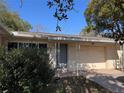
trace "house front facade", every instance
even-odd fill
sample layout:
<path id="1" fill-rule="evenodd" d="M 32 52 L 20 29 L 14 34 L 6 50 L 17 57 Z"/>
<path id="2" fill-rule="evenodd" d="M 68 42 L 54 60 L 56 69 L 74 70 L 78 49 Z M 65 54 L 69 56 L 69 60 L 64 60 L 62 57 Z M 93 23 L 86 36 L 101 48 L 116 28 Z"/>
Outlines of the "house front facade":
<path id="1" fill-rule="evenodd" d="M 7 29 L 1 28 L 0 29 L 0 44 L 1 46 L 5 46 L 8 49 L 12 48 L 31 47 L 36 46 L 40 48 L 40 47 L 47 48 L 50 55 L 50 59 L 53 64 L 53 67 L 63 68 L 63 67 L 70 71 L 79 70 L 98 69 L 113 69 L 120 68 L 122 67 L 121 60 L 122 51 L 121 50 L 119 44 L 115 43 L 115 41 L 111 39 L 98 37 L 84 37 L 77 35 L 68 35 L 56 34 L 52 34 L 40 32 L 9 32 L 5 30 Z"/>

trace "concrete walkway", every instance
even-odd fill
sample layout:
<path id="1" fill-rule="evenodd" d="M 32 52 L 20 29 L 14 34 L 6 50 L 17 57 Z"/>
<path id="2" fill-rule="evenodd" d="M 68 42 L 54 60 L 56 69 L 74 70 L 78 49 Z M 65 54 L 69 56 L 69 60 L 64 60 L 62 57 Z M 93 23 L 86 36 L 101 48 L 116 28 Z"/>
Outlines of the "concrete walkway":
<path id="1" fill-rule="evenodd" d="M 95 82 L 103 87 L 107 89 L 113 93 L 124 93 L 124 72 L 123 72 L 116 70 L 95 70 L 94 73 L 87 74 L 86 78 L 88 78 L 90 80 Z"/>
<path id="2" fill-rule="evenodd" d="M 82 71 L 68 72 L 68 71 L 64 73 L 59 74 L 59 77 L 78 76 L 83 76 L 92 81 L 98 84 L 108 90 L 113 93 L 124 93 L 124 72 L 123 72 L 116 70 L 91 70 L 89 71 Z"/>

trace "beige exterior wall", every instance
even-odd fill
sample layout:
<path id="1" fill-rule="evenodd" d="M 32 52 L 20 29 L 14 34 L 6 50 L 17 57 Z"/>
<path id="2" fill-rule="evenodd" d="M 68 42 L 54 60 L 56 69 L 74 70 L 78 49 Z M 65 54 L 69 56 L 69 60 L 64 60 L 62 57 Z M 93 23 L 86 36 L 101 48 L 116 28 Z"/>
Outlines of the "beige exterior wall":
<path id="1" fill-rule="evenodd" d="M 106 47 L 106 68 L 109 69 L 113 69 L 117 68 L 117 63 L 118 65 L 119 59 L 118 48 L 115 44 L 115 46 L 110 46 Z"/>
<path id="2" fill-rule="evenodd" d="M 6 46 L 6 41 L 9 37 L 8 33 L 4 27 L 0 24 L 0 46 Z"/>
<path id="3" fill-rule="evenodd" d="M 7 37 L 0 36 L 0 46 L 6 46 L 7 41 Z"/>
<path id="4" fill-rule="evenodd" d="M 77 44 L 71 44 L 67 47 L 69 47 L 68 50 L 68 69 L 71 70 L 78 70 L 76 69 L 80 70 L 95 69 L 105 69 L 106 67 L 105 58 L 104 47 L 100 46 L 83 45 L 81 45 Z"/>
<path id="5" fill-rule="evenodd" d="M 74 43 L 76 44 L 69 44 L 68 47 L 68 70 L 81 70 L 96 69 L 115 69 L 117 65 L 118 60 L 119 62 L 118 51 L 120 51 L 118 46 L 117 48 L 117 45 L 106 45 L 108 44 L 104 45 L 84 45 L 78 44 Z"/>

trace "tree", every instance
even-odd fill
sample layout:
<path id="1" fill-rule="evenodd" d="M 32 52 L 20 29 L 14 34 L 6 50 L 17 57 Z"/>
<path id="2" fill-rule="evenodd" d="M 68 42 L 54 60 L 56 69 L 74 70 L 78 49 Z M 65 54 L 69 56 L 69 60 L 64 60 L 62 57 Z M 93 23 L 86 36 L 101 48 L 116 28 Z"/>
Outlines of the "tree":
<path id="1" fill-rule="evenodd" d="M 9 29 L 9 31 L 28 31 L 32 28 L 30 24 L 22 19 L 23 18 L 20 18 L 18 14 L 9 10 L 6 5 L 3 1 L 4 0 L 1 0 L 0 3 L 0 23 L 2 23 L 5 27 Z"/>
<path id="2" fill-rule="evenodd" d="M 98 30 L 95 30 L 99 33 L 103 34 L 103 35 L 108 37 L 113 38 L 117 41 L 121 42 L 119 43 L 124 43 L 124 0 L 91 0 L 91 1 L 88 6 L 85 12 L 86 22 L 87 20 L 88 25 L 92 25 Z"/>
<path id="3" fill-rule="evenodd" d="M 80 33 L 81 36 L 96 36 L 97 35 L 96 30 L 92 25 L 87 25 L 89 26 L 85 26 L 84 30 L 83 28 L 82 31 Z"/>
<path id="4" fill-rule="evenodd" d="M 59 25 L 59 21 L 68 19 L 67 15 L 68 11 L 74 10 L 73 9 L 74 4 L 73 2 L 75 1 L 71 0 L 46 0 L 47 2 L 47 6 L 50 8 L 54 8 L 55 10 L 54 14 L 53 15 L 57 20 L 56 32 L 57 31 L 61 31 L 61 27 Z M 1 19 L 2 19 L 2 21 L 5 25 L 7 25 L 8 28 L 12 28 L 9 30 L 14 30 L 12 29 L 22 31 L 27 31 L 32 28 L 30 24 L 27 22 L 21 19 L 17 14 L 13 12 L 13 15 L 9 14 L 11 15 L 7 15 L 12 17 L 11 23 L 10 20 L 6 20 L 9 18 L 7 17 L 5 18 L 0 18 Z M 4 0 L 0 0 L 1 5 L 0 4 L 0 8 L 6 10 L 7 9 L 5 5 L 2 3 L 1 2 Z M 21 8 L 23 4 L 23 0 L 20 0 L 21 6 Z M 16 18 L 17 20 L 12 19 L 14 18 L 14 16 L 18 17 Z M 6 15 L 2 15 L 2 17 L 4 16 Z M 4 23 L 4 19 L 6 22 Z M 17 25 L 16 23 L 17 21 Z M 13 26 L 12 24 L 13 22 Z M 2 8 L 1 7 L 2 5 Z"/>
<path id="5" fill-rule="evenodd" d="M 54 8 L 55 9 L 55 13 L 53 15 L 57 20 L 56 32 L 57 31 L 61 31 L 61 27 L 60 27 L 58 22 L 62 20 L 67 20 L 68 18 L 67 13 L 72 10 L 73 10 L 74 2 L 73 0 L 47 0 L 47 6 L 50 8 Z M 22 1 L 23 0 L 21 0 L 21 1 Z"/>
<path id="6" fill-rule="evenodd" d="M 48 86 L 52 79 L 54 75 L 54 69 L 51 68 L 51 65 L 49 60 L 49 56 L 46 50 L 44 49 L 30 48 L 26 48 L 24 49 L 17 49 L 11 50 L 8 52 L 7 52 L 2 49 L 0 49 L 0 70 L 1 74 L 0 79 L 0 90 L 4 93 L 40 93 L 40 91 Z"/>
<path id="7" fill-rule="evenodd" d="M 68 11 L 72 10 L 74 5 L 73 0 L 47 0 L 48 3 L 47 4 L 49 8 L 55 7 L 55 10 L 54 17 L 58 19 L 57 20 L 61 21 L 61 20 L 65 19 L 64 20 L 68 19 L 67 14 Z"/>

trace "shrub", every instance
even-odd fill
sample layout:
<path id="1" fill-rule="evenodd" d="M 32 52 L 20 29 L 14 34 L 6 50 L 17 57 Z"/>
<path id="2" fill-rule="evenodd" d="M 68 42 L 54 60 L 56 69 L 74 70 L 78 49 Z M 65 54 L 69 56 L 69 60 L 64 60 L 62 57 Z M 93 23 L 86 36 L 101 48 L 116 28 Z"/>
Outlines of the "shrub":
<path id="1" fill-rule="evenodd" d="M 6 50 L 1 48 L 0 51 L 0 86 L 1 89 L 0 90 L 5 93 L 38 93 L 44 88 L 48 86 L 48 85 L 51 81 L 54 75 L 54 70 L 51 66 L 49 59 L 49 55 L 45 49 L 30 48 L 20 49 L 14 49 L 8 52 L 4 51 Z"/>

